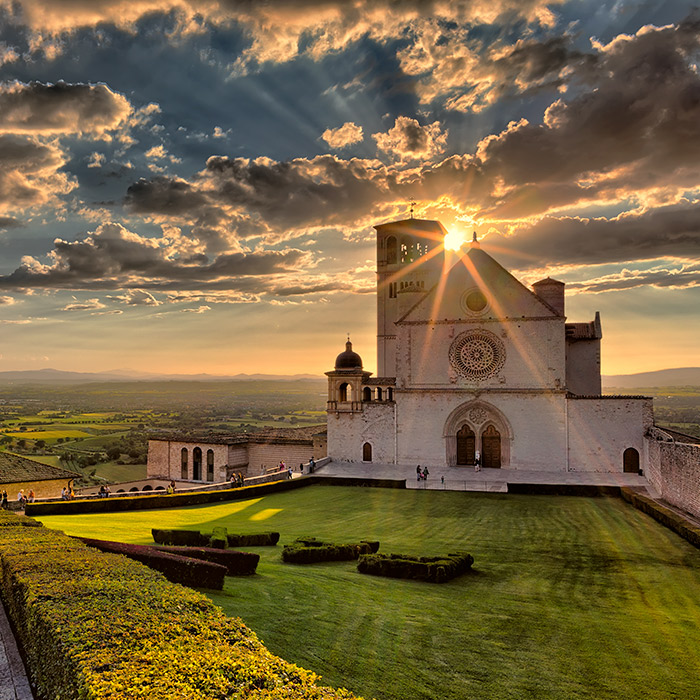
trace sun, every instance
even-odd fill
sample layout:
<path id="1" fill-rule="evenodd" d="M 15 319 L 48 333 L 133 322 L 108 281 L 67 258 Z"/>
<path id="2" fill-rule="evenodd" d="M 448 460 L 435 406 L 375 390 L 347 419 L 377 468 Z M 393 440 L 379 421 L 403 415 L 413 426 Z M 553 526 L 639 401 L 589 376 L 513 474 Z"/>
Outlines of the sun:
<path id="1" fill-rule="evenodd" d="M 444 248 L 448 250 L 459 250 L 465 241 L 464 233 L 460 231 L 452 231 L 447 233 L 444 237 Z"/>

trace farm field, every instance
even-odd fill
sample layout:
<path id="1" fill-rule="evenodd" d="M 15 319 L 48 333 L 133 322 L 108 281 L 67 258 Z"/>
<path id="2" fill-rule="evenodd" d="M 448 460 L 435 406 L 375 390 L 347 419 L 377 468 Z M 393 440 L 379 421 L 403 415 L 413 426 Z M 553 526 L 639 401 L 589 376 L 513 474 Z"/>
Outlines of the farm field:
<path id="1" fill-rule="evenodd" d="M 272 652 L 322 675 L 325 683 L 348 688 L 364 697 L 385 700 L 607 699 L 640 698 L 659 700 L 700 697 L 700 551 L 619 499 L 530 496 L 315 486 L 240 502 L 168 510 L 45 517 L 43 523 L 71 534 L 136 543 L 151 543 L 152 526 L 209 530 L 224 525 L 232 532 L 280 531 L 282 544 L 304 535 L 340 542 L 374 539 L 381 541 L 380 552 L 434 555 L 464 548 L 475 556 L 474 572 L 442 585 L 362 576 L 351 562 L 302 566 L 281 563 L 280 548 L 250 548 L 262 557 L 255 577 L 228 578 L 223 592 L 204 591 L 231 615 L 239 616 L 258 634 Z"/>

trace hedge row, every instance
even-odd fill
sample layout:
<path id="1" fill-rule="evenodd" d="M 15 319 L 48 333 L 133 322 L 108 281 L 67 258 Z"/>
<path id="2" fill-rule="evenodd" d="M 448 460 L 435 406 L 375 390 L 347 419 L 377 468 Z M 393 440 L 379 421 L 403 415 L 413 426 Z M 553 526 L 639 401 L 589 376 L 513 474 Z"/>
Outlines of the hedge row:
<path id="1" fill-rule="evenodd" d="M 416 557 L 405 555 L 398 555 L 366 554 L 361 556 L 358 563 L 358 571 L 362 573 L 397 578 L 404 578 L 439 583 L 444 583 L 470 569 L 473 563 L 473 556 L 465 552 L 451 553 L 444 557 Z"/>
<path id="2" fill-rule="evenodd" d="M 293 543 L 285 546 L 282 552 L 282 561 L 289 563 L 304 564 L 331 561 L 346 561 L 358 559 L 360 555 L 375 553 L 379 548 L 379 542 L 362 541 L 355 544 L 339 544 L 322 542 L 313 538 L 308 539 L 298 539 Z"/>
<path id="3" fill-rule="evenodd" d="M 24 515 L 10 513 L 4 510 L 0 510 L 0 527 L 42 527 L 42 523 Z"/>
<path id="4" fill-rule="evenodd" d="M 29 674 L 39 697 L 54 700 L 197 700 L 236 698 L 251 700 L 343 700 L 356 697 L 346 691 L 320 687 L 318 676 L 272 655 L 240 620 L 228 618 L 202 594 L 167 581 L 161 574 L 124 557 L 98 551 L 62 533 L 42 527 L 3 527 L 0 531 L 0 591 L 25 652 Z"/>
<path id="5" fill-rule="evenodd" d="M 228 549 L 224 550 L 205 547 L 201 548 L 191 547 L 175 547 L 171 546 L 159 548 L 163 552 L 199 559 L 215 563 L 227 567 L 227 575 L 239 576 L 255 574 L 260 557 L 258 554 L 237 551 Z"/>
<path id="6" fill-rule="evenodd" d="M 572 496 L 592 497 L 603 496 L 607 496 L 620 497 L 620 486 L 589 484 L 552 484 L 507 482 L 507 493 L 512 494 L 541 495 Z"/>
<path id="7" fill-rule="evenodd" d="M 155 542 L 163 545 L 193 547 L 209 547 L 212 541 L 212 537 L 219 539 L 215 536 L 195 530 L 173 530 L 152 528 L 152 535 Z M 280 536 L 279 532 L 266 532 L 245 535 L 237 534 L 226 534 L 226 541 L 229 547 L 259 546 L 273 546 L 277 544 Z"/>
<path id="8" fill-rule="evenodd" d="M 101 551 L 124 555 L 129 558 L 140 562 L 161 573 L 170 581 L 188 586 L 222 590 L 227 567 L 223 565 L 206 561 L 201 558 L 165 552 L 154 547 L 100 540 L 90 538 L 78 537 L 82 542 Z"/>
<path id="9" fill-rule="evenodd" d="M 647 514 L 665 526 L 671 529 L 696 547 L 700 548 L 700 528 L 696 526 L 682 515 L 631 489 L 622 487 L 621 492 L 622 498 L 638 509 Z"/>

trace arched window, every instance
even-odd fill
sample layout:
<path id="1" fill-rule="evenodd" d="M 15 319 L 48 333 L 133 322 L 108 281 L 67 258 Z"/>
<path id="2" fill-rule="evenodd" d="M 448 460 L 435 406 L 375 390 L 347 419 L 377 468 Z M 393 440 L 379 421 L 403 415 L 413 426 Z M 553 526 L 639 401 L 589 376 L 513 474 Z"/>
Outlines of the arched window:
<path id="1" fill-rule="evenodd" d="M 364 387 L 363 390 L 363 396 L 362 398 L 363 402 L 371 402 L 372 398 L 372 392 L 370 387 Z"/>
<path id="2" fill-rule="evenodd" d="M 398 256 L 397 245 L 397 241 L 395 237 L 391 236 L 386 240 L 387 252 L 387 264 L 396 264 Z"/>
<path id="3" fill-rule="evenodd" d="M 377 391 L 377 401 L 382 401 L 383 399 L 383 391 L 381 387 L 378 387 L 376 391 Z"/>
<path id="4" fill-rule="evenodd" d="M 142 489 L 142 491 L 149 491 L 153 490 L 153 487 L 149 484 L 145 484 Z"/>
<path id="5" fill-rule="evenodd" d="M 627 448 L 623 454 L 623 471 L 626 473 L 639 473 L 639 452 L 634 448 Z"/>
<path id="6" fill-rule="evenodd" d="M 343 382 L 339 387 L 339 395 L 338 400 L 341 402 L 345 402 L 352 401 L 352 388 L 350 384 Z"/>
<path id="7" fill-rule="evenodd" d="M 202 452 L 201 448 L 197 447 L 193 449 L 193 467 L 192 480 L 201 480 L 202 470 Z"/>
<path id="8" fill-rule="evenodd" d="M 187 448 L 182 448 L 181 453 L 181 479 L 188 479 L 188 452 Z"/>
<path id="9" fill-rule="evenodd" d="M 388 388 L 388 395 L 387 400 L 389 401 L 393 401 L 393 388 Z"/>
<path id="10" fill-rule="evenodd" d="M 372 448 L 371 444 L 366 442 L 363 445 L 362 449 L 363 453 L 362 460 L 365 462 L 372 462 Z"/>
<path id="11" fill-rule="evenodd" d="M 207 481 L 214 482 L 214 454 L 213 450 L 209 449 L 206 454 L 207 466 Z"/>

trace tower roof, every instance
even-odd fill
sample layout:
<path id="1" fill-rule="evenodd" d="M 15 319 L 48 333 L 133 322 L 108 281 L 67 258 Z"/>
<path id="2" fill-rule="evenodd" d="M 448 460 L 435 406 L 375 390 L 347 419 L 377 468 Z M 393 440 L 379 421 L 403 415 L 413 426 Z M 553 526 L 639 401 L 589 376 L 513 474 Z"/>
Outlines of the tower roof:
<path id="1" fill-rule="evenodd" d="M 346 344 L 346 350 L 338 355 L 335 362 L 335 370 L 362 370 L 363 366 L 361 356 L 352 350 L 352 344 L 349 338 Z"/>

